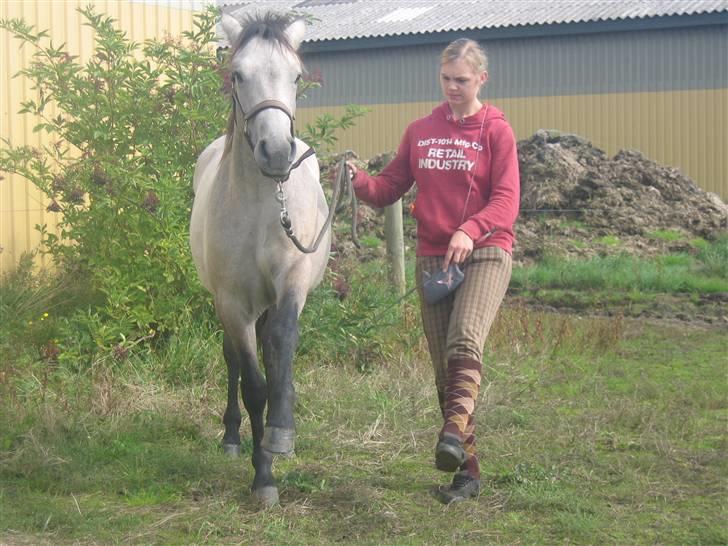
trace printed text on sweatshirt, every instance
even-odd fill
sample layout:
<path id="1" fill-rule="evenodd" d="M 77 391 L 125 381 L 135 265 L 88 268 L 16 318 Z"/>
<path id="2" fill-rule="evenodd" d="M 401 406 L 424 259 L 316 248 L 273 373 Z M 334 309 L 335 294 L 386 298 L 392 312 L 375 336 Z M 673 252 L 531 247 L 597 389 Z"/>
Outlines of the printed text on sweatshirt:
<path id="1" fill-rule="evenodd" d="M 417 190 L 413 214 L 417 222 L 417 255 L 445 255 L 451 237 L 456 230 L 461 229 L 474 240 L 474 247 L 497 246 L 511 254 L 514 241 L 513 225 L 518 214 L 520 187 L 516 142 L 513 132 L 501 111 L 491 105 L 484 105 L 478 113 L 456 121 L 451 114 L 448 104 L 443 102 L 429 115 L 410 124 L 405 132 L 395 158 L 376 177 L 359 170 L 354 180 L 354 187 L 357 197 L 377 207 L 382 207 L 395 202 L 416 182 Z"/>

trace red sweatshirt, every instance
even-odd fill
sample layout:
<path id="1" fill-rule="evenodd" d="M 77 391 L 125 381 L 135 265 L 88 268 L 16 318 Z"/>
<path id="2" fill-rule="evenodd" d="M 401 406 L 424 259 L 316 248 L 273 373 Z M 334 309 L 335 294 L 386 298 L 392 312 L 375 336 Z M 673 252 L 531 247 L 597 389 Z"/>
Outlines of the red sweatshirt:
<path id="1" fill-rule="evenodd" d="M 484 105 L 478 113 L 458 121 L 454 120 L 448 104 L 443 102 L 427 116 L 411 123 L 405 132 L 395 157 L 378 176 L 371 176 L 359 169 L 352 183 L 357 197 L 377 207 L 383 207 L 396 201 L 417 181 L 417 192 L 413 214 L 417 222 L 417 256 L 438 256 L 446 254 L 450 239 L 456 230 L 462 230 L 474 240 L 474 247 L 497 246 L 511 254 L 514 241 L 513 225 L 519 212 L 520 183 L 516 144 L 513 132 L 501 111 L 491 105 Z M 473 171 L 474 176 L 468 199 L 468 195 Z"/>

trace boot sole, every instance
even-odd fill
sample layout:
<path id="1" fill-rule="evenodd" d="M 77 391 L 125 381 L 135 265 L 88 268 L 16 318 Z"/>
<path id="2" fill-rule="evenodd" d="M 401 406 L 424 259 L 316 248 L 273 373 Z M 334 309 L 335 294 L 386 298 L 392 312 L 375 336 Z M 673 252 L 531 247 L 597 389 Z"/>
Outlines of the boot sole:
<path id="1" fill-rule="evenodd" d="M 465 461 L 467 456 L 465 451 L 460 447 L 442 442 L 438 442 L 436 449 L 435 460 L 435 465 L 438 470 L 448 472 L 455 472 Z"/>

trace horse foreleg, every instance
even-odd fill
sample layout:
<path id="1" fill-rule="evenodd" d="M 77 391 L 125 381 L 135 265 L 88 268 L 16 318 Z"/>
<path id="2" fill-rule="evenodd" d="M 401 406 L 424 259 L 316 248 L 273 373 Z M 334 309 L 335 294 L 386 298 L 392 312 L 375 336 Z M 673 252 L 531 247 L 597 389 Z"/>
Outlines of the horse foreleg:
<path id="1" fill-rule="evenodd" d="M 226 333 L 225 338 L 224 348 L 227 361 L 234 361 L 242 377 L 241 390 L 244 405 L 250 419 L 253 444 L 252 462 L 255 472 L 253 483 L 251 488 L 255 497 L 268 506 L 278 502 L 278 492 L 272 474 L 272 455 L 261 446 L 264 432 L 264 424 L 263 420 L 267 396 L 265 379 L 259 369 L 257 361 L 254 328 L 247 328 L 241 338 L 235 340 Z M 239 436 L 240 414 L 237 398 L 237 381 L 233 388 L 233 395 L 229 384 L 227 418 L 233 398 L 238 417 L 235 432 L 237 439 L 237 450 L 239 454 Z M 235 421 L 231 419 L 231 426 L 226 423 L 226 439 Z M 226 445 L 228 440 L 223 440 Z"/>
<path id="2" fill-rule="evenodd" d="M 295 393 L 293 383 L 292 361 L 298 342 L 298 303 L 292 298 L 270 309 L 264 330 L 262 344 L 268 394 L 268 412 L 262 444 L 264 449 L 272 453 L 289 455 L 293 453 L 295 445 L 295 425 L 293 412 L 295 401 Z"/>
<path id="3" fill-rule="evenodd" d="M 235 457 L 240 456 L 240 437 L 239 430 L 241 423 L 241 415 L 238 398 L 238 387 L 240 375 L 240 360 L 234 348 L 230 335 L 226 333 L 223 340 L 223 352 L 227 367 L 228 379 L 227 400 L 227 404 L 223 419 L 225 430 L 222 443 L 224 452 L 229 455 Z"/>

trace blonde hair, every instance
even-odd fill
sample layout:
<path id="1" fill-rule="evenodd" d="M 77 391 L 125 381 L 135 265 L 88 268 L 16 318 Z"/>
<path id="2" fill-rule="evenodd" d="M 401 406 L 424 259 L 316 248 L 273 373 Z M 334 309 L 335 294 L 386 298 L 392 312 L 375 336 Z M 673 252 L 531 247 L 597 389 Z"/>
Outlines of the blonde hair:
<path id="1" fill-rule="evenodd" d="M 461 38 L 452 42 L 442 51 L 440 59 L 442 64 L 444 64 L 461 59 L 465 60 L 472 68 L 477 75 L 487 70 L 488 61 L 486 52 L 476 41 L 465 38 Z"/>

